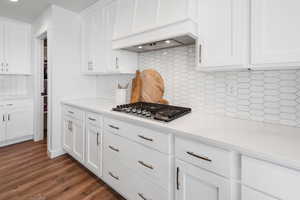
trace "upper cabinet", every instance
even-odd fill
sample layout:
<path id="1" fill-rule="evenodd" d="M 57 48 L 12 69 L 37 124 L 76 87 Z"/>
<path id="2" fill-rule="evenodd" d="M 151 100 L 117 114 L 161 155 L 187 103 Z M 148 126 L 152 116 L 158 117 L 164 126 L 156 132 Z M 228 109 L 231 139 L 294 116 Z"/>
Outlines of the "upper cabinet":
<path id="1" fill-rule="evenodd" d="M 124 51 L 112 51 L 112 37 L 114 30 L 114 26 L 115 22 L 117 5 L 116 6 L 116 1 L 101 1 L 86 9 L 86 10 L 81 13 L 82 23 L 82 58 L 83 74 L 123 74 L 134 73 L 137 68 L 137 55 L 138 54 Z"/>
<path id="2" fill-rule="evenodd" d="M 252 24 L 251 28 L 252 40 L 251 64 L 258 67 L 262 67 L 266 66 L 270 68 L 276 67 L 287 68 L 287 67 L 300 66 L 300 39 L 299 35 L 300 31 L 300 14 L 299 9 L 300 5 L 300 1 L 294 0 L 251 0 L 251 20 Z"/>
<path id="3" fill-rule="evenodd" d="M 0 74 L 30 74 L 31 72 L 30 68 L 31 50 L 31 28 L 29 24 L 22 23 L 4 19 L 0 19 Z"/>
<path id="4" fill-rule="evenodd" d="M 197 4 L 195 0 L 135 0 L 117 0 L 117 15 L 113 40 L 117 40 L 122 38 L 131 36 L 136 34 L 165 26 L 171 24 L 189 19 L 196 20 L 196 6 Z"/>
<path id="5" fill-rule="evenodd" d="M 198 17 L 199 39 L 196 50 L 197 64 L 197 70 L 225 70 L 246 67 L 249 61 L 249 0 L 198 0 Z"/>

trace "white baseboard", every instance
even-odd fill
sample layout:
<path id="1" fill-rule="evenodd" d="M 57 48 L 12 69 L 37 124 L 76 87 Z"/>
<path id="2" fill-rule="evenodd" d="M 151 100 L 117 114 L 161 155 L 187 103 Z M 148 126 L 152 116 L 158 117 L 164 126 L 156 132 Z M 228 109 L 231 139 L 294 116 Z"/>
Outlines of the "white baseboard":
<path id="1" fill-rule="evenodd" d="M 58 150 L 53 150 L 49 151 L 49 149 L 47 153 L 50 158 L 53 159 L 60 156 L 65 154 L 66 152 L 62 149 L 56 149 Z"/>
<path id="2" fill-rule="evenodd" d="M 10 145 L 19 143 L 30 140 L 33 140 L 33 135 L 28 135 L 30 136 L 24 136 L 16 139 L 4 141 L 5 142 L 0 142 L 0 147 L 2 147 Z"/>

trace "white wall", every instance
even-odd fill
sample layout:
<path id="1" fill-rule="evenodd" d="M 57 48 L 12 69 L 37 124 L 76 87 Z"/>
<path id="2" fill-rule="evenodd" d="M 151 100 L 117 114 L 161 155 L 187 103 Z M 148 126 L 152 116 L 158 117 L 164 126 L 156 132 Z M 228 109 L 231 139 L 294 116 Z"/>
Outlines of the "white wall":
<path id="1" fill-rule="evenodd" d="M 49 110 L 48 114 L 52 125 L 51 128 L 51 142 L 48 146 L 48 152 L 55 154 L 62 152 L 61 122 L 61 100 L 66 99 L 79 98 L 96 97 L 96 78 L 94 77 L 83 76 L 81 73 L 81 58 L 80 47 L 81 43 L 80 34 L 80 20 L 78 14 L 72 12 L 56 6 L 52 6 L 36 21 L 34 30 L 37 35 L 47 31 L 48 41 L 48 76 L 50 81 L 48 85 L 49 101 Z"/>

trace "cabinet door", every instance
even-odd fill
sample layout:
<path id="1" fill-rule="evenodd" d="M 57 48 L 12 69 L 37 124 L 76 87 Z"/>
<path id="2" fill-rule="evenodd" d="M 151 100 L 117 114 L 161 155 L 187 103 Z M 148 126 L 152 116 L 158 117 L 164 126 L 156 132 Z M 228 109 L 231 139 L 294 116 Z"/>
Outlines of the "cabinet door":
<path id="1" fill-rule="evenodd" d="M 87 124 L 86 131 L 86 159 L 85 164 L 86 162 L 86 167 L 88 168 L 94 173 L 100 177 L 102 176 L 101 166 L 102 154 L 102 135 L 99 129 L 99 128 L 89 124 Z"/>
<path id="2" fill-rule="evenodd" d="M 117 14 L 114 32 L 113 38 L 116 39 L 126 36 L 132 33 L 133 23 L 133 21 L 135 13 L 135 4 L 136 0 L 118 0 L 117 3 Z"/>
<path id="3" fill-rule="evenodd" d="M 252 0 L 251 3 L 252 41 L 252 56 L 251 60 L 253 65 L 283 65 L 284 67 L 296 65 L 299 66 L 300 62 L 300 40 L 299 36 L 300 28 L 300 14 L 299 9 L 300 5 L 300 1 L 294 0 Z"/>
<path id="4" fill-rule="evenodd" d="M 242 189 L 242 200 L 276 200 L 276 199 L 266 195 L 253 190 L 249 188 L 243 186 Z"/>
<path id="5" fill-rule="evenodd" d="M 63 146 L 64 150 L 71 154 L 73 149 L 73 136 L 72 131 L 73 133 L 72 128 L 72 121 L 69 117 L 65 116 L 64 115 L 63 122 Z"/>
<path id="6" fill-rule="evenodd" d="M 6 126 L 6 114 L 7 113 L 0 111 L 0 143 L 4 141 L 5 140 Z"/>
<path id="7" fill-rule="evenodd" d="M 0 74 L 5 72 L 5 68 L 4 64 L 5 66 L 4 53 L 4 44 L 5 46 L 4 41 L 4 24 L 1 20 L 0 22 Z"/>
<path id="8" fill-rule="evenodd" d="M 117 2 L 113 2 L 104 7 L 103 12 L 104 20 L 105 40 L 103 44 L 104 44 L 106 50 L 105 52 L 106 62 L 105 67 L 106 65 L 106 72 L 109 73 L 135 73 L 135 72 L 137 68 L 137 59 L 138 61 L 137 53 L 131 52 L 124 50 L 112 50 L 112 36 L 114 32 L 114 28 L 113 24 L 115 24 L 117 13 L 116 14 L 117 8 Z"/>
<path id="9" fill-rule="evenodd" d="M 17 23 L 13 22 L 5 22 L 5 51 L 6 69 L 8 69 L 8 73 L 19 74 L 29 74 L 30 72 L 30 42 L 31 44 L 30 35 L 30 26 L 26 24 Z"/>
<path id="10" fill-rule="evenodd" d="M 153 28 L 156 26 L 157 17 L 158 13 L 159 4 L 159 0 L 150 0 L 152 1 L 146 0 L 136 0 L 136 3 L 134 21 L 133 31 L 135 32 L 139 32 Z"/>
<path id="11" fill-rule="evenodd" d="M 199 31 L 199 38 L 200 38 L 196 53 L 198 66 L 199 70 L 207 68 L 213 69 L 215 67 L 236 67 L 240 68 L 245 66 L 249 61 L 248 57 L 249 37 L 248 39 L 249 31 L 249 5 L 248 0 L 225 0 L 221 1 L 217 0 L 198 0 L 199 7 L 198 17 Z"/>
<path id="12" fill-rule="evenodd" d="M 7 112 L 7 119 L 6 128 L 7 132 L 6 135 L 6 139 L 9 140 L 20 138 L 24 136 L 28 136 L 33 135 L 33 111 L 32 107 L 26 107 L 22 108 L 18 108 L 10 109 Z"/>
<path id="13" fill-rule="evenodd" d="M 219 176 L 186 163 L 176 159 L 176 200 L 199 200 L 200 197 L 206 200 L 231 200 L 231 191 L 229 181 Z"/>
<path id="14" fill-rule="evenodd" d="M 73 143 L 73 154 L 76 159 L 83 164 L 84 162 L 85 144 L 85 138 L 83 122 L 82 122 L 78 120 L 72 120 L 72 125 Z"/>

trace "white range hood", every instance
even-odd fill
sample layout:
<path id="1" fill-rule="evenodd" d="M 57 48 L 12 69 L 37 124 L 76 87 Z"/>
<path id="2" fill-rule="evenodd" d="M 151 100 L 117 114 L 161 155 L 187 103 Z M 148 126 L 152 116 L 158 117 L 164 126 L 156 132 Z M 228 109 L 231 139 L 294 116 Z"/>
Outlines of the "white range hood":
<path id="1" fill-rule="evenodd" d="M 138 53 L 156 50 L 181 46 L 186 45 L 195 44 L 198 39 L 198 29 L 197 25 L 194 21 L 190 20 L 183 20 L 183 21 L 173 24 L 153 29 L 142 32 L 132 34 L 128 36 L 114 40 L 113 39 L 112 45 L 113 49 L 122 49 L 134 52 L 138 52 Z"/>

